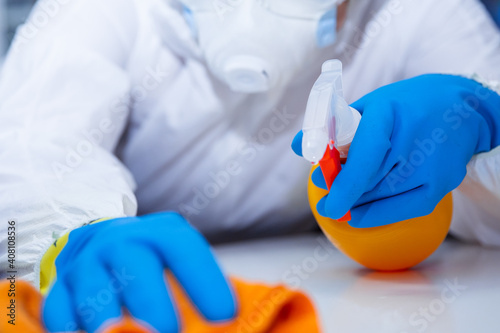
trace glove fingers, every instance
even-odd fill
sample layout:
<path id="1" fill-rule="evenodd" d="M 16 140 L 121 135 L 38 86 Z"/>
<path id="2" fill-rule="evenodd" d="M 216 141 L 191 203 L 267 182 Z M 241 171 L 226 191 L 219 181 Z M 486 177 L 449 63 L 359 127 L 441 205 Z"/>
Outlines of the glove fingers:
<path id="1" fill-rule="evenodd" d="M 351 210 L 351 215 L 352 219 L 349 223 L 352 227 L 359 228 L 365 228 L 383 226 L 399 222 L 405 220 L 429 214 L 433 211 L 437 203 L 432 200 L 427 199 L 427 188 L 422 186 L 398 195 L 369 203 L 357 207 Z"/>
<path id="2" fill-rule="evenodd" d="M 171 229 L 166 230 L 164 234 L 168 236 L 167 240 L 163 235 L 157 239 L 156 246 L 163 257 L 168 267 L 173 273 L 200 311 L 207 319 L 214 321 L 219 321 L 232 319 L 236 312 L 236 308 L 232 290 L 217 263 L 209 245 L 200 233 L 189 227 L 190 228 L 180 229 L 176 232 L 171 232 Z M 187 227 L 189 224 L 179 215 L 174 215 L 174 218 L 178 219 L 177 223 L 184 223 Z"/>
<path id="3" fill-rule="evenodd" d="M 319 200 L 316 206 L 317 213 L 324 217 L 329 218 L 329 217 L 327 214 L 325 209 L 326 201 L 327 196 L 325 196 Z"/>
<path id="4" fill-rule="evenodd" d="M 422 181 L 424 177 L 418 175 L 418 170 L 410 177 L 403 177 L 403 174 L 400 169 L 406 167 L 403 165 L 397 165 L 380 180 L 380 182 L 370 190 L 362 195 L 359 200 L 355 203 L 354 207 L 360 206 L 371 202 L 399 195 L 422 186 Z"/>
<path id="5" fill-rule="evenodd" d="M 392 117 L 384 117 L 385 112 L 380 112 L 377 119 L 373 115 L 377 111 L 374 111 L 365 115 L 361 120 L 360 125 L 350 149 L 348 158 L 346 164 L 333 183 L 325 207 L 325 211 L 328 216 L 334 219 L 338 219 L 345 215 L 353 206 L 358 199 L 383 177 L 383 173 L 381 170 L 386 163 L 387 155 L 391 145 L 390 138 L 392 133 L 393 123 Z"/>
<path id="6" fill-rule="evenodd" d="M 173 303 L 173 299 L 170 294 L 166 285 L 164 272 L 165 268 L 161 259 L 154 250 L 147 248 L 142 245 L 132 244 L 122 252 L 114 256 L 110 260 L 112 266 L 116 268 L 116 272 L 121 275 L 120 279 L 117 279 L 114 288 L 116 292 L 120 294 L 124 305 L 132 316 L 144 323 L 151 326 L 159 332 L 171 332 L 175 333 L 179 331 L 179 327 L 178 318 Z"/>
<path id="7" fill-rule="evenodd" d="M 317 167 L 313 172 L 311 176 L 311 179 L 312 181 L 315 186 L 325 190 L 327 190 L 327 185 L 321 169 L 320 167 Z"/>
<path id="8" fill-rule="evenodd" d="M 294 153 L 301 157 L 303 156 L 302 153 L 302 145 L 303 133 L 301 129 L 294 138 L 291 146 Z"/>
<path id="9" fill-rule="evenodd" d="M 119 295 L 116 291 L 114 285 L 116 278 L 113 271 L 109 273 L 102 263 L 89 258 L 100 258 L 96 255 L 89 257 L 86 256 L 81 258 L 78 266 L 67 275 L 66 282 L 73 297 L 73 301 L 72 305 L 79 315 L 79 324 L 80 328 L 89 333 L 94 333 L 102 326 L 118 320 L 122 316 Z"/>
<path id="10" fill-rule="evenodd" d="M 56 281 L 44 302 L 42 313 L 43 321 L 48 332 L 75 332 L 79 331 L 75 312 L 74 311 L 73 303 L 66 285 L 62 282 Z"/>

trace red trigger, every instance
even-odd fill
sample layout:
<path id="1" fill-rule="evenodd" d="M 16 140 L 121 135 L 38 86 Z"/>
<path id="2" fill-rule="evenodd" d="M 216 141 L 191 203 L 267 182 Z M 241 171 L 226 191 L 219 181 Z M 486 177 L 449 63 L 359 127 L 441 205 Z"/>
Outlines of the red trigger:
<path id="1" fill-rule="evenodd" d="M 332 145 L 334 147 L 330 150 L 330 144 L 327 148 L 325 153 L 323 157 L 319 162 L 321 170 L 325 179 L 328 190 L 330 190 L 333 183 L 335 179 L 341 170 L 340 155 L 337 149 Z M 349 211 L 345 216 L 338 220 L 340 222 L 347 222 L 352 219 Z"/>

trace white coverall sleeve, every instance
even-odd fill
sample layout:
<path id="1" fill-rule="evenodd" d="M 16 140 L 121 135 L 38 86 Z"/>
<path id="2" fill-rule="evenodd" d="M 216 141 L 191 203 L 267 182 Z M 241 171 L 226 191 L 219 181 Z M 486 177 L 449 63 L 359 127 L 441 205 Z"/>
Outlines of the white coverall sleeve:
<path id="1" fill-rule="evenodd" d="M 0 271 L 3 276 L 8 269 L 7 250 L 7 221 L 16 221 L 16 255 L 15 268 L 19 276 L 39 287 L 39 263 L 44 253 L 58 237 L 95 219 L 136 214 L 137 205 L 133 192 L 134 183 L 130 174 L 113 154 L 126 125 L 129 112 L 128 100 L 131 82 L 126 70 L 127 59 L 134 42 L 134 11 L 130 1 L 117 1 L 74 0 L 69 2 L 39 1 L 27 24 L 19 30 L 0 77 L 0 224 Z"/>
<path id="2" fill-rule="evenodd" d="M 406 24 L 414 24 L 415 35 L 401 36 L 411 42 L 412 46 L 408 48 L 402 72 L 404 79 L 426 73 L 441 73 L 458 74 L 470 77 L 476 74 L 486 81 L 500 81 L 500 35 L 497 28 L 480 2 L 475 0 L 445 0 L 441 1 L 427 0 L 414 0 L 402 5 L 404 10 L 415 14 L 406 15 Z M 467 166 L 467 175 L 461 186 L 453 192 L 454 209 L 451 232 L 459 238 L 485 245 L 500 246 L 500 147 L 487 153 L 480 154 L 474 157 Z M 415 6 L 426 6 L 426 10 L 415 10 Z"/>

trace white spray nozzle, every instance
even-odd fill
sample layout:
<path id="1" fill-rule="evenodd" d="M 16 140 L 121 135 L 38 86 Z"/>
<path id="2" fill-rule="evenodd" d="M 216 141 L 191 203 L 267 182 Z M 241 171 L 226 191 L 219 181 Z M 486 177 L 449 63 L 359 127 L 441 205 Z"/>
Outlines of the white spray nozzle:
<path id="1" fill-rule="evenodd" d="M 331 149 L 334 142 L 336 147 L 347 145 L 352 141 L 360 120 L 360 113 L 349 107 L 343 97 L 342 74 L 342 63 L 338 60 L 329 60 L 324 63 L 322 67 L 322 72 L 312 88 L 307 105 L 303 126 L 303 132 L 302 151 L 304 158 L 314 164 L 317 164 L 323 157 L 329 144 Z"/>

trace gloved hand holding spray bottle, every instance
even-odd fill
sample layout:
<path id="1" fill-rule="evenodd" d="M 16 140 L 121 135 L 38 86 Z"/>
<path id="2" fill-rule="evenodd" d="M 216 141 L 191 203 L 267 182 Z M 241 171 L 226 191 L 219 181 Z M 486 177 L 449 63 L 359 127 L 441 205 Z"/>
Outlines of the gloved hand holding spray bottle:
<path id="1" fill-rule="evenodd" d="M 356 228 L 352 226 L 350 213 L 337 220 L 330 219 L 322 210 L 326 196 L 347 158 L 348 152 L 361 120 L 361 115 L 357 110 L 349 106 L 343 97 L 342 76 L 342 63 L 338 60 L 329 60 L 322 65 L 322 73 L 314 85 L 309 97 L 302 131 L 294 140 L 292 146 L 295 152 L 302 156 L 314 165 L 310 177 L 308 191 L 311 208 L 318 223 L 329 240 L 342 252 L 362 265 L 376 270 L 393 271 L 409 268 L 422 261 L 435 251 L 444 239 L 448 231 L 452 214 L 452 201 L 450 193 L 439 203 L 432 214 L 386 225 L 366 228 Z"/>

